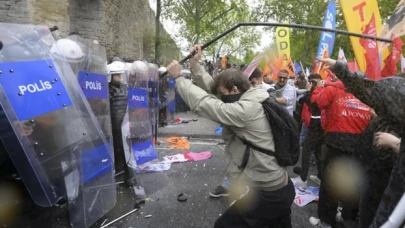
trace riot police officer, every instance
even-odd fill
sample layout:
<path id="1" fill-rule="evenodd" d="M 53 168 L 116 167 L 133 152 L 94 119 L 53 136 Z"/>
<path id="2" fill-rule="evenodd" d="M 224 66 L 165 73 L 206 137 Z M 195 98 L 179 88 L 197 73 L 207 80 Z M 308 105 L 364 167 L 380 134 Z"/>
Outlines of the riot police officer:
<path id="1" fill-rule="evenodd" d="M 108 65 L 107 66 L 108 74 L 110 75 L 111 79 L 109 86 L 110 99 L 111 117 L 113 137 L 114 152 L 115 164 L 115 168 L 117 173 L 124 171 L 124 180 L 128 187 L 132 187 L 135 182 L 135 176 L 132 170 L 128 166 L 128 162 L 125 156 L 122 134 L 121 130 L 124 118 L 127 112 L 128 86 L 128 80 L 127 76 L 128 70 L 126 63 L 119 61 L 115 61 Z"/>

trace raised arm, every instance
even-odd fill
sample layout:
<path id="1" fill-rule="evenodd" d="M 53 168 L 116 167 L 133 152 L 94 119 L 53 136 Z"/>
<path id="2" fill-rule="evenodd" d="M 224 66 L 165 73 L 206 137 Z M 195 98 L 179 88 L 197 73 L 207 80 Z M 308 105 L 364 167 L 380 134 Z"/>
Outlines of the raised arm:
<path id="1" fill-rule="evenodd" d="M 200 45 L 196 45 L 190 49 L 190 53 L 192 53 L 195 51 L 197 51 L 195 55 L 190 59 L 191 75 L 192 78 L 196 85 L 204 90 L 209 93 L 211 92 L 211 87 L 214 82 L 212 76 L 208 74 L 205 70 L 199 63 L 200 60 L 203 53 Z"/>

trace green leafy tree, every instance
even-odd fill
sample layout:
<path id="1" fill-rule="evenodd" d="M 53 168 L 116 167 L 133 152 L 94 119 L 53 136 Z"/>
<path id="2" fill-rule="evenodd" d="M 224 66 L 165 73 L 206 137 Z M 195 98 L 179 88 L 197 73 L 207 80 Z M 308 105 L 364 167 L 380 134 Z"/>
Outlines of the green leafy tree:
<path id="1" fill-rule="evenodd" d="M 229 1 L 221 0 L 162 0 L 162 17 L 173 20 L 177 24 L 181 25 L 180 36 L 185 38 L 190 45 L 200 43 L 205 43 L 214 38 L 229 28 L 240 22 L 255 20 L 249 6 L 246 4 L 245 0 L 233 0 Z M 242 28 L 234 32 L 223 38 L 205 50 L 206 55 L 216 61 L 216 56 L 228 55 L 239 56 L 243 56 L 246 49 L 250 49 L 256 46 L 259 42 L 259 35 L 254 28 Z"/>

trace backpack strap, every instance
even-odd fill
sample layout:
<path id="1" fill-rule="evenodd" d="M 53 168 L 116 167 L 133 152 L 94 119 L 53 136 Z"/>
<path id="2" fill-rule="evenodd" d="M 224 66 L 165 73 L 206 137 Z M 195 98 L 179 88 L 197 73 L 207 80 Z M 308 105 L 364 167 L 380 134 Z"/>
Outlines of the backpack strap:
<path id="1" fill-rule="evenodd" d="M 250 155 L 250 146 L 248 145 L 246 145 L 246 147 L 243 158 L 241 165 L 239 166 L 238 167 L 241 172 L 241 175 L 242 173 L 245 169 L 247 165 Z"/>
<path id="2" fill-rule="evenodd" d="M 260 152 L 268 155 L 271 156 L 275 157 L 275 152 L 271 150 L 269 150 L 262 148 L 256 146 L 252 144 L 248 141 L 239 137 L 244 144 L 253 149 Z"/>
<path id="3" fill-rule="evenodd" d="M 275 157 L 275 152 L 270 150 L 268 150 L 252 145 L 249 141 L 245 140 L 238 136 L 238 137 L 246 146 L 246 147 L 241 165 L 237 167 L 241 170 L 241 174 L 243 172 L 247 165 L 250 155 L 250 150 L 251 148 L 255 150 L 265 154 L 271 156 Z"/>

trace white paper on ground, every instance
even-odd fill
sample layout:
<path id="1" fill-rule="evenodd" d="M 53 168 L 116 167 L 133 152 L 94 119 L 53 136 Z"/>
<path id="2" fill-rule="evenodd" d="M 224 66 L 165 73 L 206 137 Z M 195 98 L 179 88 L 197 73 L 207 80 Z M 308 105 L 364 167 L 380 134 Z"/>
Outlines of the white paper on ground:
<path id="1" fill-rule="evenodd" d="M 300 207 L 302 207 L 310 203 L 311 202 L 319 199 L 319 195 L 315 191 L 305 190 L 301 188 L 296 186 L 293 180 L 292 180 L 294 184 L 296 195 L 294 201 L 294 203 Z"/>

